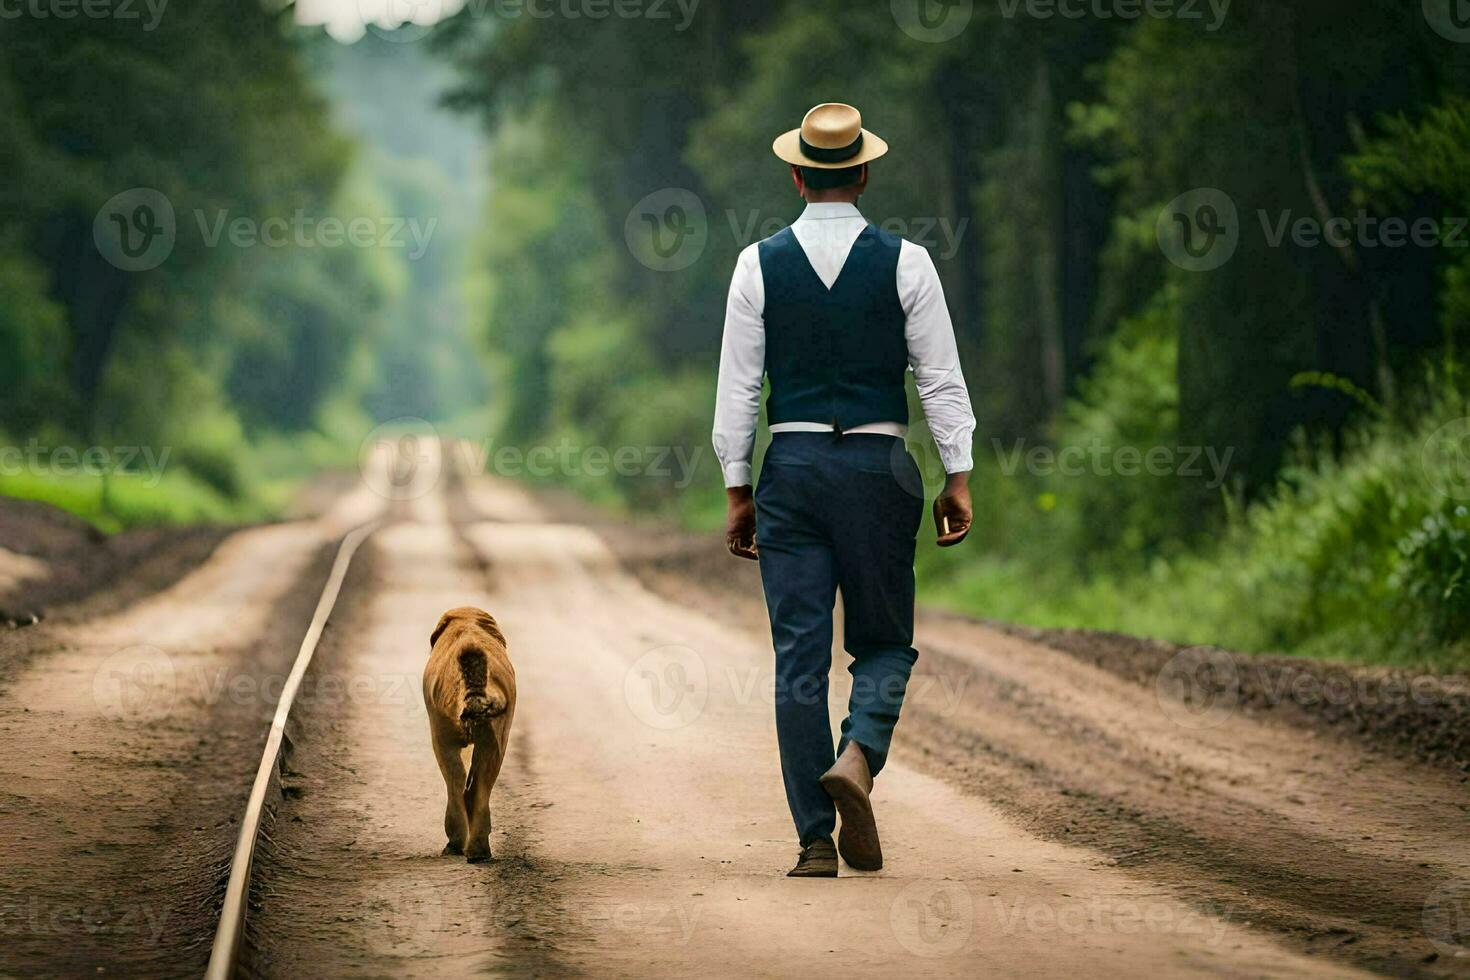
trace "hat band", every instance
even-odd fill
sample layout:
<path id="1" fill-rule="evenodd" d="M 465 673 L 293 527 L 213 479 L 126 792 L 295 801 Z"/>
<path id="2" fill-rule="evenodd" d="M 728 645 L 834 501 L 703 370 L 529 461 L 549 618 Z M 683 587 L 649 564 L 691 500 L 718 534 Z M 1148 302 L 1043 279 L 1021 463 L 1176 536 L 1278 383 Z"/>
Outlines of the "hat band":
<path id="1" fill-rule="evenodd" d="M 837 148 L 822 148 L 816 147 L 807 142 L 803 136 L 799 136 L 801 150 L 806 157 L 821 163 L 839 163 L 852 159 L 860 154 L 864 140 L 863 134 L 860 130 L 857 138 L 851 143 L 846 146 Z"/>

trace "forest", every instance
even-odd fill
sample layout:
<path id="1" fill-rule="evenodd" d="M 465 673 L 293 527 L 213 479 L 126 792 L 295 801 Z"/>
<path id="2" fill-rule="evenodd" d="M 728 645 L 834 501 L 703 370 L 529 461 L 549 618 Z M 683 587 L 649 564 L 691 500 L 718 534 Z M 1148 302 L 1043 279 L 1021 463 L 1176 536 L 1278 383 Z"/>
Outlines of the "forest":
<path id="1" fill-rule="evenodd" d="M 50 498 L 111 528 L 148 520 L 234 520 L 273 512 L 295 472 L 349 461 L 373 425 L 410 415 L 487 445 L 570 446 L 578 453 L 677 447 L 694 473 L 564 467 L 552 476 L 606 506 L 713 530 L 724 504 L 709 438 L 725 293 L 738 251 L 797 217 L 801 205 L 769 142 L 818 101 L 851 102 L 894 149 L 874 167 L 864 215 L 930 248 L 944 280 L 976 413 L 975 532 L 961 549 L 919 549 L 922 600 L 1009 622 L 1108 629 L 1247 650 L 1461 668 L 1470 660 L 1470 378 L 1470 31 L 1455 0 L 1237 0 L 1212 4 L 762 0 L 564 5 L 457 4 L 434 26 L 371 31 L 350 47 L 296 22 L 290 5 L 238 1 L 170 7 L 151 32 L 125 20 L 0 20 L 0 445 L 170 447 L 172 462 L 156 488 L 121 474 L 101 485 L 0 468 L 0 493 Z M 439 221 L 422 257 L 391 247 L 217 247 L 206 232 L 217 214 L 286 218 L 299 214 Z M 343 110 L 368 98 L 351 80 L 379 74 L 418 87 L 487 141 L 483 173 L 422 163 L 447 137 L 407 108 L 368 134 Z M 104 248 L 96 224 L 112 199 L 143 187 L 171 201 L 177 233 L 165 262 L 142 270 Z M 911 447 L 937 486 L 938 466 L 918 424 Z"/>

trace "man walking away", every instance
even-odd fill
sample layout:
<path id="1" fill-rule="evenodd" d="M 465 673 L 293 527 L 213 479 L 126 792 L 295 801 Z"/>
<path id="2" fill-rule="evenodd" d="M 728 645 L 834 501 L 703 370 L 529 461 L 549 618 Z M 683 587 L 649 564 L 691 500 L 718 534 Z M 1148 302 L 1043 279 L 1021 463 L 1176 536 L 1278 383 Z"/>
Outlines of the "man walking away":
<path id="1" fill-rule="evenodd" d="M 855 870 L 881 869 L 882 851 L 869 794 L 886 759 L 913 663 L 914 555 L 923 502 L 922 478 L 904 443 L 908 419 L 904 372 L 913 368 L 923 410 L 949 478 L 933 507 L 938 545 L 952 546 L 965 538 L 973 518 L 968 487 L 974 421 L 941 284 L 927 250 L 869 225 L 855 206 L 869 180 L 869 164 L 887 153 L 887 143 L 866 129 L 854 107 L 830 102 L 811 109 L 799 129 L 784 133 L 773 146 L 808 205 L 796 224 L 741 252 L 730 288 L 719 375 L 714 438 L 727 489 L 727 546 L 733 555 L 759 561 L 775 651 L 777 731 L 785 790 L 802 849 L 792 877 L 836 877 L 838 853 Z M 827 704 L 836 590 L 843 592 L 845 649 L 851 656 L 852 692 L 835 755 Z M 752 455 L 765 378 L 771 382 L 766 414 L 774 437 L 763 461 L 759 489 L 751 493 Z M 840 813 L 841 831 L 835 848 L 831 839 Z"/>

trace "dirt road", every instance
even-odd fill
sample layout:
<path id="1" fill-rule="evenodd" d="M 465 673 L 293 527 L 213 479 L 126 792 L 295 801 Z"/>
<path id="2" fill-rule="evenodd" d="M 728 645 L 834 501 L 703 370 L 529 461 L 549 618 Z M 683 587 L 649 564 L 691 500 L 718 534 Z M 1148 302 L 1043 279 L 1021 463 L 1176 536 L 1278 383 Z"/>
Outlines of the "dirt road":
<path id="1" fill-rule="evenodd" d="M 969 623 L 928 616 L 919 629 L 921 659 L 892 758 L 874 793 L 888 868 L 829 881 L 782 878 L 795 856 L 773 739 L 770 647 L 748 569 L 732 567 L 728 580 L 660 583 L 629 571 L 604 533 L 553 518 L 519 488 L 476 477 L 402 501 L 354 567 L 295 714 L 282 796 L 258 859 L 246 965 L 259 976 L 656 975 L 1223 976 L 1470 975 L 1470 795 L 1462 773 L 1369 754 L 1358 745 L 1245 715 L 1175 703 L 1065 653 Z M 232 830 L 274 702 L 270 680 L 284 675 L 309 612 L 329 541 L 374 505 L 359 490 L 318 520 L 241 532 L 168 590 L 94 621 L 81 610 L 6 640 L 0 698 L 0 852 L 1 973 L 196 975 L 203 964 Z M 493 797 L 495 863 L 476 867 L 439 855 L 443 787 L 430 752 L 418 681 L 438 613 L 464 603 L 492 610 L 507 634 L 521 694 L 507 762 Z M 834 721 L 847 695 L 840 651 L 833 681 Z"/>

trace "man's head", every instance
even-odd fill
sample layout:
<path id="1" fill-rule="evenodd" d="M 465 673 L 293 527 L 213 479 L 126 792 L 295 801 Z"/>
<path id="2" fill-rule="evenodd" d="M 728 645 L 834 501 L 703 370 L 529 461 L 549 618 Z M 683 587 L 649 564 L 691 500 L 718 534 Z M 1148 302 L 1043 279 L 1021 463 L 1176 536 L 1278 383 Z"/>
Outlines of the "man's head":
<path id="1" fill-rule="evenodd" d="M 773 144 L 774 154 L 792 166 L 793 179 L 800 194 L 810 203 L 855 202 L 866 188 L 869 162 L 884 155 L 888 148 L 885 141 L 862 127 L 862 115 L 852 106 L 840 103 L 825 103 L 815 107 L 807 113 L 800 128 L 782 134 Z"/>
<path id="2" fill-rule="evenodd" d="M 869 171 L 867 163 L 858 166 L 838 169 L 825 169 L 793 165 L 791 169 L 794 182 L 799 194 L 810 203 L 855 203 L 866 190 Z"/>

